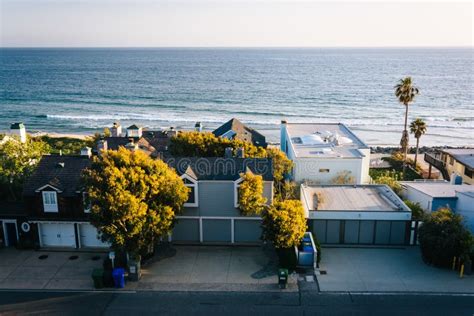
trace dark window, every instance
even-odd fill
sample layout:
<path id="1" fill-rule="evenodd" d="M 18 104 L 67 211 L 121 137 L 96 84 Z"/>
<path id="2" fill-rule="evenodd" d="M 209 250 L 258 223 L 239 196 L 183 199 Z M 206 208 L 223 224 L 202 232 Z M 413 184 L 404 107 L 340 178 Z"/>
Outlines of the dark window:
<path id="1" fill-rule="evenodd" d="M 465 168 L 464 172 L 464 176 L 465 175 L 470 178 L 474 177 L 473 176 L 473 170 L 471 169 Z"/>
<path id="2" fill-rule="evenodd" d="M 452 165 L 454 164 L 454 158 L 450 156 L 449 159 L 449 164 Z"/>
<path id="3" fill-rule="evenodd" d="M 188 201 L 187 199 L 186 203 L 195 203 L 195 187 L 193 186 L 188 186 L 188 187 L 190 190 L 188 196 Z"/>
<path id="4" fill-rule="evenodd" d="M 319 169 L 319 172 L 322 173 L 329 173 L 330 171 L 330 169 Z"/>

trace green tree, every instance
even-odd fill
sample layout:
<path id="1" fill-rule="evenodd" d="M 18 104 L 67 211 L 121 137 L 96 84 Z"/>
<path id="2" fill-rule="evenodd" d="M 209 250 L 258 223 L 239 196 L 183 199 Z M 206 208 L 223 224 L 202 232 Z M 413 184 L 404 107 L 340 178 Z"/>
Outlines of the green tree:
<path id="1" fill-rule="evenodd" d="M 188 196 L 188 189 L 177 174 L 161 160 L 153 160 L 140 151 L 132 152 L 120 147 L 118 151 L 106 151 L 99 157 L 94 157 L 91 167 L 85 171 L 84 176 L 85 185 L 88 189 L 91 206 L 91 223 L 98 228 L 103 240 L 112 244 L 113 249 L 123 250 L 134 255 L 138 255 L 144 252 L 157 238 L 165 236 L 171 231 L 175 216 L 181 209 Z"/>
<path id="2" fill-rule="evenodd" d="M 423 209 L 420 204 L 421 203 L 415 202 L 413 202 L 409 200 L 404 200 L 404 203 L 411 209 L 412 213 L 412 219 L 415 220 L 422 220 L 424 219 L 426 215 Z"/>
<path id="3" fill-rule="evenodd" d="M 399 83 L 395 87 L 395 94 L 401 104 L 402 103 L 405 107 L 405 112 L 404 129 L 400 144 L 404 155 L 403 176 L 405 175 L 406 163 L 407 156 L 409 144 L 409 136 L 407 128 L 408 122 L 408 108 L 410 103 L 414 101 L 415 97 L 419 94 L 419 90 L 413 83 L 411 77 L 407 77 L 399 80 Z"/>
<path id="4" fill-rule="evenodd" d="M 10 140 L 6 140 L 4 143 L 0 144 L 0 179 L 2 190 L 2 194 L 5 198 L 13 200 L 19 200 L 21 197 L 21 192 L 23 183 L 33 172 L 43 155 L 49 152 L 49 146 L 42 141 L 28 137 L 26 143 L 21 143 L 17 138 L 13 137 Z"/>
<path id="5" fill-rule="evenodd" d="M 473 245 L 473 237 L 468 229 L 464 226 L 462 216 L 455 214 L 447 208 L 443 208 L 429 214 L 419 230 L 419 239 L 422 256 L 425 262 L 438 266 L 445 267 L 450 266 L 454 256 L 459 257 L 464 256 L 470 252 Z"/>
<path id="6" fill-rule="evenodd" d="M 239 203 L 239 208 L 242 214 L 246 216 L 255 215 L 260 215 L 266 206 L 267 199 L 263 196 L 264 186 L 262 178 L 260 175 L 255 175 L 251 172 L 247 172 L 242 176 L 243 180 L 240 184 L 239 189 L 239 195 L 238 199 Z"/>
<path id="7" fill-rule="evenodd" d="M 402 188 L 397 178 L 397 174 L 392 173 L 392 175 L 388 172 L 383 175 L 380 176 L 375 179 L 373 179 L 374 182 L 378 184 L 384 184 L 390 187 L 397 195 L 401 195 Z"/>
<path id="8" fill-rule="evenodd" d="M 272 159 L 273 173 L 276 195 L 285 195 L 282 191 L 284 188 L 284 176 L 293 170 L 293 162 L 287 158 L 285 154 L 280 150 L 276 148 L 265 148 L 253 145 L 252 143 L 234 139 L 233 140 L 221 137 L 216 137 L 213 133 L 207 132 L 185 131 L 177 133 L 177 136 L 172 138 L 169 149 L 171 154 L 176 157 L 224 157 L 226 148 L 232 148 L 234 156 L 239 148 L 244 148 L 245 157 L 252 158 L 268 158 Z"/>
<path id="9" fill-rule="evenodd" d="M 275 248 L 290 248 L 299 245 L 301 242 L 307 227 L 304 211 L 301 201 L 297 200 L 286 200 L 284 201 L 276 202 L 264 212 L 262 214 L 263 239 L 272 242 Z"/>
<path id="10" fill-rule="evenodd" d="M 421 136 L 425 134 L 427 130 L 426 122 L 421 119 L 422 118 L 418 118 L 416 119 L 410 123 L 410 131 L 415 137 L 417 141 L 416 144 L 416 151 L 415 155 L 414 164 L 415 170 L 417 167 L 417 160 L 419 152 L 419 143 Z"/>

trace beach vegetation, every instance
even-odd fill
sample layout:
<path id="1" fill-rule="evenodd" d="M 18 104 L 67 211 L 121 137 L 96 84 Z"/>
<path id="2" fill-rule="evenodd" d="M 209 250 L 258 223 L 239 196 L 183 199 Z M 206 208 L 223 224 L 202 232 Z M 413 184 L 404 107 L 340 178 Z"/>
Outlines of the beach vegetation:
<path id="1" fill-rule="evenodd" d="M 408 125 L 408 114 L 409 104 L 413 102 L 415 98 L 419 93 L 419 88 L 414 85 L 411 77 L 406 77 L 399 80 L 395 87 L 395 95 L 400 103 L 404 105 L 405 107 L 404 129 L 400 143 L 402 152 L 404 153 L 404 160 L 402 173 L 404 180 L 406 166 L 407 162 L 407 156 L 409 144 L 409 134 L 407 129 Z"/>
<path id="2" fill-rule="evenodd" d="M 425 134 L 427 130 L 427 126 L 425 121 L 424 121 L 420 118 L 416 119 L 410 123 L 410 132 L 413 134 L 417 141 L 416 142 L 416 149 L 414 163 L 415 169 L 417 166 L 417 160 L 419 152 L 419 143 L 421 136 Z"/>
<path id="3" fill-rule="evenodd" d="M 91 223 L 97 228 L 102 240 L 111 244 L 113 249 L 125 251 L 134 255 L 145 254 L 153 242 L 170 233 L 176 216 L 181 210 L 188 197 L 188 189 L 174 170 L 161 160 L 155 160 L 140 151 L 133 152 L 119 147 L 117 151 L 107 150 L 100 156 L 95 156 L 90 168 L 86 169 L 83 176 L 85 187 L 87 187 L 91 205 Z"/>
<path id="4" fill-rule="evenodd" d="M 254 174 L 250 172 L 247 172 L 241 176 L 243 180 L 240 184 L 238 190 L 238 197 L 239 209 L 242 215 L 247 216 L 256 215 L 260 215 L 266 206 L 267 199 L 263 196 L 264 186 L 262 176 Z"/>
<path id="5" fill-rule="evenodd" d="M 454 257 L 463 257 L 468 256 L 472 249 L 474 242 L 473 236 L 464 224 L 462 216 L 454 213 L 448 208 L 442 208 L 429 214 L 419 229 L 418 235 L 422 257 L 426 263 L 441 267 L 449 267 L 452 263 Z"/>
<path id="6" fill-rule="evenodd" d="M 49 153 L 50 149 L 48 144 L 38 139 L 27 137 L 26 143 L 22 143 L 14 136 L 9 136 L 10 139 L 0 143 L 0 198 L 3 200 L 10 200 L 15 201 L 20 200 L 24 181 L 32 174 L 41 159 L 42 155 Z"/>
<path id="7" fill-rule="evenodd" d="M 67 155 L 75 155 L 80 154 L 81 149 L 85 147 L 92 147 L 92 142 L 88 139 L 84 139 L 68 137 L 51 137 L 47 135 L 42 136 L 35 137 L 35 138 L 47 144 L 49 146 L 51 154 L 59 154 L 59 153 Z"/>

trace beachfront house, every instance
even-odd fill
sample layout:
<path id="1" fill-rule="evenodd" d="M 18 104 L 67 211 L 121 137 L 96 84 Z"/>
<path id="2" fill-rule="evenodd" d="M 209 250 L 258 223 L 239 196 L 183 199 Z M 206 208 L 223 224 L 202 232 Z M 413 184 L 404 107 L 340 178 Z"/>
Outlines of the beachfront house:
<path id="1" fill-rule="evenodd" d="M 300 183 L 305 182 L 309 182 L 317 184 L 327 184 L 347 182 L 357 184 L 362 184 L 369 183 L 370 148 L 361 140 L 346 126 L 340 123 L 335 124 L 331 123 L 289 123 L 282 120 L 281 125 L 280 148 L 294 163 L 294 168 L 291 175 L 294 181 Z"/>
<path id="2" fill-rule="evenodd" d="M 395 193 L 387 185 L 314 185 L 302 184 L 300 188 L 301 192 L 301 198 L 308 220 L 309 229 L 317 238 L 323 244 L 366 245 L 404 245 L 409 243 L 410 237 L 411 211 Z"/>
<path id="3" fill-rule="evenodd" d="M 439 170 L 445 180 L 450 181 L 452 177 L 459 176 L 462 178 L 462 182 L 467 184 L 474 185 L 474 148 L 461 148 L 459 149 L 445 149 L 435 150 L 434 152 L 425 154 L 424 159 L 429 165 L 429 176 L 431 176 L 431 171 L 433 167 Z"/>
<path id="4" fill-rule="evenodd" d="M 213 134 L 218 137 L 221 137 L 231 139 L 236 139 L 252 143 L 253 145 L 263 147 L 267 147 L 266 137 L 260 133 L 252 128 L 245 125 L 242 122 L 235 118 L 233 118 L 228 121 L 213 131 Z"/>
<path id="5" fill-rule="evenodd" d="M 84 169 L 91 165 L 90 150 L 85 150 L 83 155 L 66 156 L 58 155 L 49 155 L 43 156 L 35 172 L 26 182 L 24 186 L 24 193 L 25 207 L 30 228 L 35 244 L 40 247 L 85 248 L 98 248 L 109 247 L 98 238 L 97 229 L 89 223 L 90 204 L 88 203 L 87 194 L 81 182 L 81 175 Z"/>
<path id="6" fill-rule="evenodd" d="M 238 189 L 242 180 L 241 175 L 248 171 L 262 176 L 264 184 L 264 195 L 270 205 L 273 198 L 273 180 L 271 160 L 265 159 L 243 158 L 232 157 L 228 158 L 213 158 L 186 157 L 168 159 L 167 163 L 176 170 L 187 186 L 191 189 L 188 201 L 185 203 L 183 213 L 179 215 L 170 240 L 177 243 L 214 244 L 260 244 L 261 230 L 261 218 L 257 216 L 242 216 L 238 207 Z"/>

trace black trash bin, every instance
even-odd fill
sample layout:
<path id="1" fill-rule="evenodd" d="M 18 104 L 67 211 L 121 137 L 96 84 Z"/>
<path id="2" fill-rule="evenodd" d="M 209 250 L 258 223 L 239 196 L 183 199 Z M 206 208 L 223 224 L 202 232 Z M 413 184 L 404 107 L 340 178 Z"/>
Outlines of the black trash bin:
<path id="1" fill-rule="evenodd" d="M 104 287 L 103 276 L 104 278 L 104 270 L 102 269 L 94 269 L 92 273 L 92 277 L 94 284 L 94 286 L 96 289 L 100 289 Z"/>
<path id="2" fill-rule="evenodd" d="M 285 289 L 287 287 L 288 277 L 288 269 L 279 269 L 278 272 L 278 282 L 279 286 L 281 289 Z"/>

